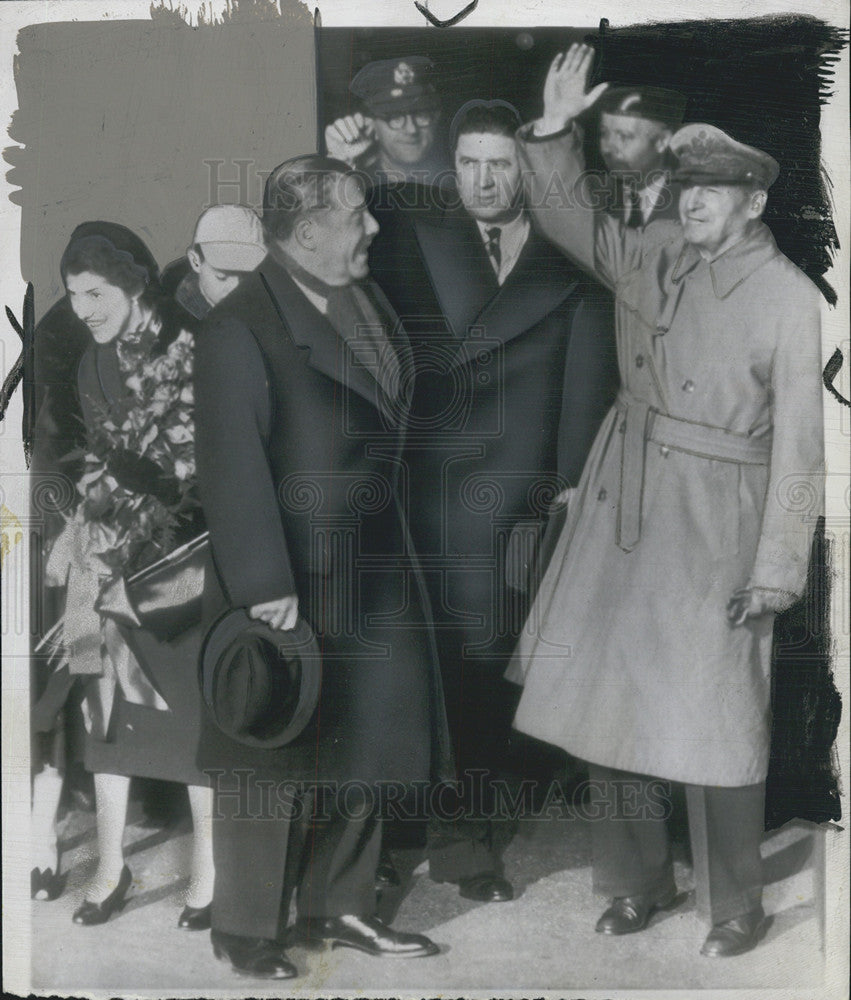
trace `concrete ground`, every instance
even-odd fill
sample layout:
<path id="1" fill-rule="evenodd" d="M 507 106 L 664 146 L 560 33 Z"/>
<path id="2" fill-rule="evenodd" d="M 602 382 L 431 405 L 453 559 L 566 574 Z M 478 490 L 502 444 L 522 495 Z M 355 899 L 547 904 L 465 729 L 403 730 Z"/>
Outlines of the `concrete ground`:
<path id="1" fill-rule="evenodd" d="M 763 988 L 773 997 L 777 988 L 813 988 L 813 994 L 824 981 L 823 923 L 819 901 L 820 832 L 807 824 L 792 824 L 764 839 L 765 907 L 773 919 L 764 943 L 752 953 L 728 960 L 709 960 L 698 954 L 707 929 L 695 910 L 692 874 L 679 848 L 675 872 L 685 900 L 677 910 L 657 916 L 644 933 L 618 938 L 596 935 L 593 926 L 605 902 L 591 894 L 589 833 L 581 820 L 525 820 L 507 851 L 506 870 L 518 893 L 514 902 L 483 905 L 461 899 L 453 886 L 432 883 L 416 849 L 396 852 L 395 859 L 405 884 L 381 905 L 396 927 L 428 933 L 443 949 L 434 958 L 398 962 L 374 959 L 348 949 L 290 952 L 301 978 L 276 985 L 241 977 L 213 957 L 207 932 L 178 931 L 190 836 L 185 821 L 169 829 L 154 831 L 129 823 L 126 836 L 127 860 L 135 877 L 128 906 L 103 927 L 76 927 L 70 919 L 95 864 L 93 815 L 72 812 L 59 827 L 68 882 L 64 896 L 53 902 L 32 902 L 33 989 L 41 993 L 81 994 L 97 990 L 124 996 L 134 992 L 204 996 L 228 993 L 246 996 L 295 996 L 301 991 L 318 991 L 329 997 L 351 989 L 365 996 L 457 996 L 477 991 L 527 996 L 544 991 L 646 989 L 654 1000 L 662 989 Z"/>

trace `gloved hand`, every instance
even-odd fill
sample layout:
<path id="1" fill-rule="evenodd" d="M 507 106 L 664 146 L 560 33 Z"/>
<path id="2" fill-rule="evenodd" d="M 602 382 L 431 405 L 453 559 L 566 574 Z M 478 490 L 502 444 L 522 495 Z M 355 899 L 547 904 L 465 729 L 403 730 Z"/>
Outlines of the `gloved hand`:
<path id="1" fill-rule="evenodd" d="M 788 609 L 798 600 L 798 596 L 790 592 L 767 588 L 753 587 L 742 588 L 734 592 L 727 606 L 727 618 L 733 626 L 738 626 L 744 623 L 746 619 L 759 617 L 768 613 L 779 613 Z"/>
<path id="2" fill-rule="evenodd" d="M 145 493 L 153 496 L 167 506 L 176 503 L 180 494 L 177 480 L 166 473 L 156 462 L 125 449 L 116 449 L 109 457 L 107 464 L 108 471 L 124 489 L 136 493 Z"/>

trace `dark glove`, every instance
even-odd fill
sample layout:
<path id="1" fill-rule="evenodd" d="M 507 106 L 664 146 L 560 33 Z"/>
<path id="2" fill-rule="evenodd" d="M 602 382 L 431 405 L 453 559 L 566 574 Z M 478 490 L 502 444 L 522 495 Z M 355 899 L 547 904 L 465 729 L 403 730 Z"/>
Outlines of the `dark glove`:
<path id="1" fill-rule="evenodd" d="M 153 496 L 167 506 L 175 503 L 179 500 L 180 494 L 177 480 L 167 474 L 156 462 L 123 449 L 117 449 L 110 456 L 107 462 L 108 471 L 124 489 L 136 493 L 146 493 Z"/>

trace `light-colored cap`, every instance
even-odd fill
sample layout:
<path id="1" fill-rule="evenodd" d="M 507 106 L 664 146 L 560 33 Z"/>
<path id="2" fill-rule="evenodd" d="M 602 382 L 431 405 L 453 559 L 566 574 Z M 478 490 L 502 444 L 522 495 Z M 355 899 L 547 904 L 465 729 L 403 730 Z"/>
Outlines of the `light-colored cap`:
<path id="1" fill-rule="evenodd" d="M 670 140 L 670 148 L 679 161 L 673 176 L 674 180 L 684 183 L 699 184 L 752 184 L 767 190 L 779 175 L 779 165 L 773 157 L 763 151 L 740 142 L 715 126 L 703 123 L 692 123 L 678 130 Z"/>
<path id="2" fill-rule="evenodd" d="M 219 205 L 207 209 L 200 217 L 196 225 L 193 243 L 201 246 L 205 259 L 218 270 L 247 272 L 257 267 L 266 255 L 262 225 L 256 214 L 249 208 L 239 205 Z"/>

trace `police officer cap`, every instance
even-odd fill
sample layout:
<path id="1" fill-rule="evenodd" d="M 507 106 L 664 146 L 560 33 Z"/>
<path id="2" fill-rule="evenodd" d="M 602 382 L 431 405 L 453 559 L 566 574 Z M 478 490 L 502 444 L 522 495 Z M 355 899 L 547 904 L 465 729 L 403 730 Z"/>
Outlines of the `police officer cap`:
<path id="1" fill-rule="evenodd" d="M 608 114 L 635 117 L 658 122 L 675 129 L 682 121 L 686 103 L 686 99 L 683 95 L 673 91 L 651 86 L 638 86 L 636 87 L 617 87 L 606 90 L 601 98 L 600 111 Z"/>
<path id="2" fill-rule="evenodd" d="M 370 62 L 356 74 L 350 85 L 350 91 L 362 100 L 371 114 L 385 118 L 417 111 L 436 111 L 439 106 L 439 99 L 431 81 L 434 64 L 427 56 L 409 56 L 401 58 Z"/>
<path id="3" fill-rule="evenodd" d="M 671 139 L 670 148 L 679 161 L 673 178 L 683 183 L 702 184 L 749 184 L 767 190 L 779 175 L 779 166 L 776 160 L 767 153 L 739 142 L 715 126 L 695 122 L 685 126 L 677 131 Z"/>

